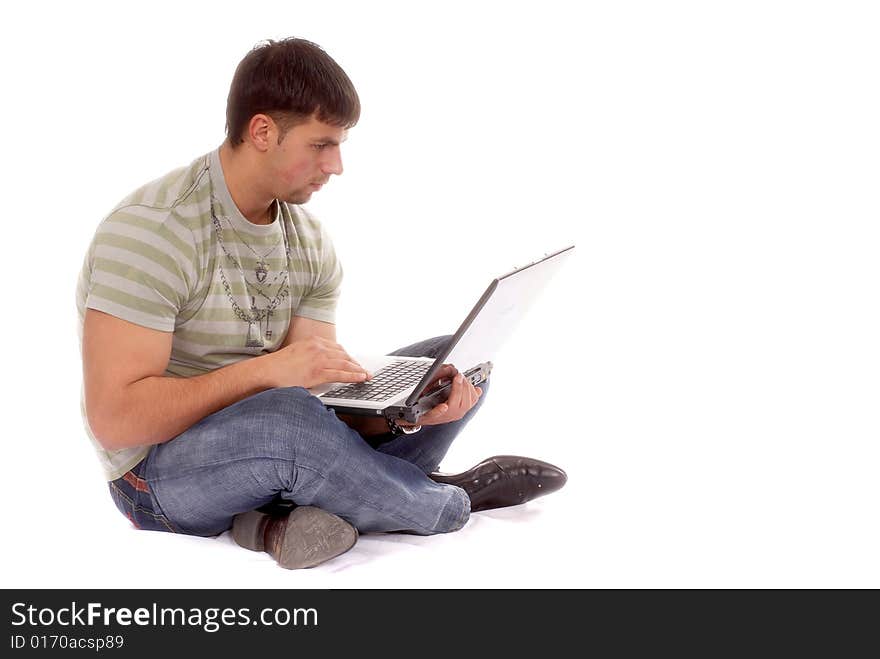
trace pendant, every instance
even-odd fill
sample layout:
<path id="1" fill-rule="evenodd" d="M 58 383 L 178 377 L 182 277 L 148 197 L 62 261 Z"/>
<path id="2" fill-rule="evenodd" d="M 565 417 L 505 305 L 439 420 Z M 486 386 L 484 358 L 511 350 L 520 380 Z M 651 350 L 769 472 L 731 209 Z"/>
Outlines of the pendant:
<path id="1" fill-rule="evenodd" d="M 274 314 L 274 312 L 271 308 L 266 310 L 266 329 L 264 334 L 266 341 L 272 341 L 273 332 L 270 328 L 271 318 Z"/>
<path id="2" fill-rule="evenodd" d="M 265 346 L 261 335 L 259 329 L 254 322 L 250 322 L 249 325 L 247 339 L 245 347 L 254 348 L 262 348 Z"/>
<path id="3" fill-rule="evenodd" d="M 255 268 L 255 272 L 257 279 L 259 283 L 263 283 L 267 276 L 269 271 L 266 263 L 262 261 L 258 261 Z"/>

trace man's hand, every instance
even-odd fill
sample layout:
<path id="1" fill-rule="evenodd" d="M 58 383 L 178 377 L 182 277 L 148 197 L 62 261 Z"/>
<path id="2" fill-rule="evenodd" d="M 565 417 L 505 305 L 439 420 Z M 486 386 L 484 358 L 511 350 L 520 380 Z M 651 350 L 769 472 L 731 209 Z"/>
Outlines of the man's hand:
<path id="1" fill-rule="evenodd" d="M 296 340 L 274 352 L 261 358 L 268 370 L 264 373 L 273 387 L 282 387 L 299 386 L 308 388 L 332 382 L 355 383 L 371 379 L 371 375 L 347 353 L 341 345 L 328 339 L 313 335 L 308 337 Z"/>
<path id="2" fill-rule="evenodd" d="M 452 380 L 449 396 L 446 402 L 438 405 L 419 419 L 419 425 L 427 426 L 432 425 L 439 425 L 459 420 L 475 405 L 482 393 L 482 389 L 474 386 L 461 375 L 453 365 L 445 364 L 438 373 L 438 380 L 426 389 L 429 391 Z M 400 425 L 413 425 L 399 422 Z"/>

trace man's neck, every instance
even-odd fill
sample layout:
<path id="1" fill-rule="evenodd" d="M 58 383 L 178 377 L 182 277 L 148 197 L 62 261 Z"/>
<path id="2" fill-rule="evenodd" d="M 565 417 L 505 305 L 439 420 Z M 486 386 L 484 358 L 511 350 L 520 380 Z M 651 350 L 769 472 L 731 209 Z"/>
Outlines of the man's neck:
<path id="1" fill-rule="evenodd" d="M 239 152 L 233 151 L 228 142 L 224 142 L 220 149 L 219 157 L 226 184 L 233 201 L 240 212 L 251 223 L 264 225 L 270 223 L 273 219 L 271 212 L 272 204 L 274 200 L 261 191 L 258 184 L 253 178 L 253 173 L 257 169 L 248 163 L 248 156 L 245 145 L 239 146 Z"/>

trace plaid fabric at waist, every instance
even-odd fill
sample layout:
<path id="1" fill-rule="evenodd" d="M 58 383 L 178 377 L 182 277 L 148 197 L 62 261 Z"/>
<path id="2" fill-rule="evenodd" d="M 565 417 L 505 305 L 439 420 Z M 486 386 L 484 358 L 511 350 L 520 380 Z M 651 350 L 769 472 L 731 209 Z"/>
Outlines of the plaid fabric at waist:
<path id="1" fill-rule="evenodd" d="M 158 510 L 148 484 L 141 476 L 144 460 L 121 477 L 108 483 L 111 495 L 116 506 L 131 522 L 138 529 L 172 532 L 178 532 L 164 514 Z"/>

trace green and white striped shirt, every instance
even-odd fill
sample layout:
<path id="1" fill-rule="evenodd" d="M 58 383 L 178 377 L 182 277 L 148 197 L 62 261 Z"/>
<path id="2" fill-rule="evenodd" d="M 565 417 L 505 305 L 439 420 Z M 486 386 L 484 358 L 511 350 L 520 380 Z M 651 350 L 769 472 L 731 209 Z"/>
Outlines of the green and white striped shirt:
<path id="1" fill-rule="evenodd" d="M 286 335 L 293 315 L 333 323 L 343 274 L 331 241 L 321 224 L 300 206 L 275 201 L 275 220 L 267 225 L 255 225 L 242 216 L 232 200 L 221 167 L 217 150 L 140 188 L 120 203 L 100 224 L 87 253 L 77 287 L 80 342 L 87 307 L 148 328 L 173 333 L 172 352 L 164 375 L 178 377 L 199 375 L 244 359 L 278 350 Z M 106 451 L 96 442 L 81 404 L 86 430 L 101 458 L 107 479 L 115 480 L 144 458 L 150 447 Z"/>

